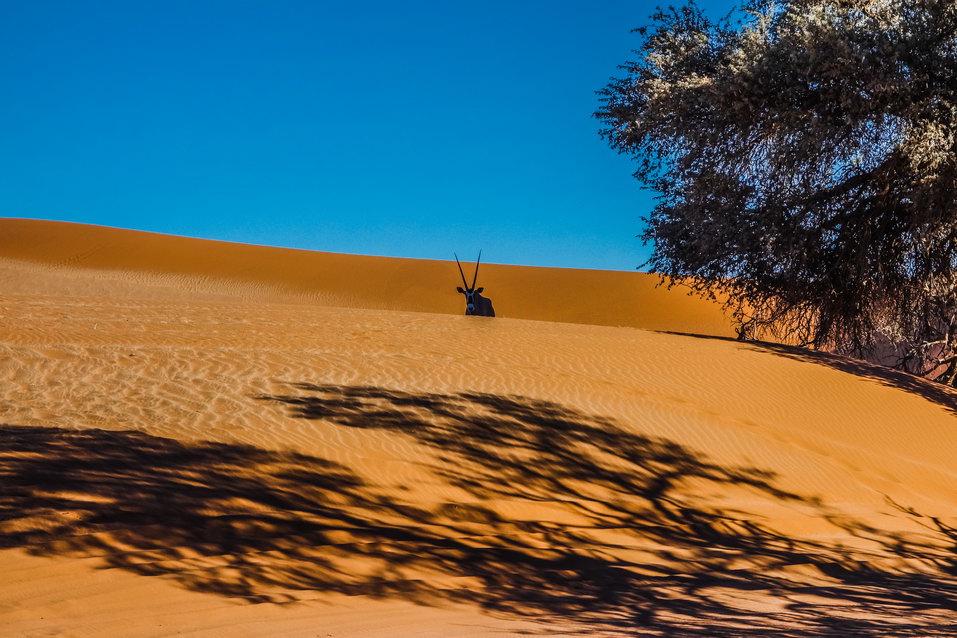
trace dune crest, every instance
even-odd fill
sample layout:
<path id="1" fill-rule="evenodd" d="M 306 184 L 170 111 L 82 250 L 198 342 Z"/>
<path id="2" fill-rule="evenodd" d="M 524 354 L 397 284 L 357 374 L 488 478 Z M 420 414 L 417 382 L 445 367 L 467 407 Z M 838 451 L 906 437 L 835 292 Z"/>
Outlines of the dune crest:
<path id="1" fill-rule="evenodd" d="M 224 242 L 81 224 L 8 218 L 0 220 L 0 258 L 32 264 L 58 272 L 72 271 L 76 278 L 134 282 L 135 289 L 148 285 L 223 296 L 279 302 L 301 302 L 342 307 L 464 314 L 464 301 L 454 290 L 461 282 L 454 261 L 422 260 L 327 253 Z M 729 322 L 715 304 L 687 295 L 684 290 L 658 287 L 658 277 L 643 273 L 511 266 L 483 263 L 480 281 L 504 317 L 688 332 L 733 336 Z"/>

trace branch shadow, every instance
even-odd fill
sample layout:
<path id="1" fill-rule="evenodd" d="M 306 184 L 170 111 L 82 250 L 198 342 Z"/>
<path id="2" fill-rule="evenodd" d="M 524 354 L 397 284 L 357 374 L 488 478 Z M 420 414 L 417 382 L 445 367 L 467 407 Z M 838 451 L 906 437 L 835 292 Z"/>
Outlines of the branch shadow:
<path id="1" fill-rule="evenodd" d="M 944 545 L 915 543 L 836 515 L 815 499 L 776 488 L 772 472 L 725 466 L 673 441 L 634 434 L 611 420 L 545 401 L 480 393 L 416 394 L 377 387 L 291 384 L 289 394 L 256 397 L 299 418 L 321 420 L 336 427 L 392 431 L 436 452 L 432 473 L 470 498 L 429 507 L 400 501 L 390 491 L 361 479 L 351 468 L 319 457 L 224 443 L 186 443 L 137 432 L 0 426 L 0 547 L 19 547 L 44 556 L 100 557 L 104 567 L 172 579 L 186 588 L 254 603 L 297 603 L 328 593 L 398 599 L 436 607 L 463 602 L 504 618 L 541 620 L 543 634 L 557 623 L 582 635 L 825 635 L 953 635 L 957 629 L 957 532 L 935 519 L 925 519 Z M 712 503 L 706 495 L 732 486 L 772 501 L 817 510 L 850 533 L 866 537 L 900 558 L 934 564 L 928 573 L 894 571 L 870 565 L 842 546 L 794 538 L 771 529 L 755 516 Z M 564 517 L 517 515 L 500 504 L 564 512 Z M 758 596 L 778 602 L 773 608 L 755 608 L 739 602 Z M 811 581 L 796 576 L 802 568 L 824 575 Z"/>
<path id="2" fill-rule="evenodd" d="M 672 331 L 657 331 L 662 333 L 701 339 L 725 341 L 748 345 L 756 349 L 794 360 L 822 365 L 864 378 L 876 381 L 883 385 L 903 390 L 921 397 L 942 407 L 952 414 L 957 415 L 957 392 L 939 383 L 878 364 L 835 354 L 795 346 L 763 341 L 742 341 L 729 337 Z"/>
<path id="3" fill-rule="evenodd" d="M 292 453 L 273 452 L 249 446 L 207 442 L 185 443 L 136 431 L 70 430 L 6 425 L 0 429 L 0 547 L 26 547 L 33 554 L 102 558 L 106 567 L 119 568 L 139 574 L 170 576 L 189 589 L 215 593 L 255 602 L 290 602 L 298 599 L 295 590 L 319 590 L 355 594 L 369 594 L 368 582 L 351 582 L 319 548 L 343 542 L 342 531 L 352 540 L 408 540 L 401 528 L 384 527 L 350 514 L 353 506 L 374 511 L 377 505 L 359 478 L 343 466 L 321 458 Z"/>

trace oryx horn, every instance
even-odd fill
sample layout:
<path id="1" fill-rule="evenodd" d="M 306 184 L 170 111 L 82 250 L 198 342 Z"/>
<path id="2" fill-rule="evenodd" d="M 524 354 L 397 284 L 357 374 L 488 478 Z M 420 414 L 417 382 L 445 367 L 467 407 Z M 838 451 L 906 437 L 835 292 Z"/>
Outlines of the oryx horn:
<path id="1" fill-rule="evenodd" d="M 466 279 L 464 275 L 464 272 L 458 259 L 457 254 L 453 253 L 455 257 L 461 277 L 462 277 L 463 285 L 468 289 L 468 285 Z"/>
<path id="2" fill-rule="evenodd" d="M 476 264 L 475 272 L 474 274 L 472 288 L 473 290 L 477 281 L 477 275 L 479 267 L 481 256 L 481 248 L 480 250 Z"/>

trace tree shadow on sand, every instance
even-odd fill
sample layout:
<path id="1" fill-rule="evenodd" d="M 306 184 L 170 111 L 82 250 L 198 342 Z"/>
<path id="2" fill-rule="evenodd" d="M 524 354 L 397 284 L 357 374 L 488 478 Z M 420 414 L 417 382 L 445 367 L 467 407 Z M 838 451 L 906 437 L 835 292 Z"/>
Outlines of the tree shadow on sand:
<path id="1" fill-rule="evenodd" d="M 436 453 L 431 472 L 470 498 L 430 507 L 402 502 L 343 466 L 318 457 L 219 443 L 185 443 L 134 432 L 0 426 L 0 546 L 25 548 L 38 555 L 100 556 L 105 566 L 172 579 L 190 589 L 257 602 L 297 602 L 330 592 L 412 601 L 426 606 L 468 602 L 500 617 L 542 621 L 542 634 L 555 626 L 573 627 L 576 635 L 815 635 L 953 635 L 957 629 L 956 532 L 934 519 L 924 519 L 940 543 L 917 544 L 840 517 L 815 500 L 776 488 L 773 474 L 750 468 L 722 466 L 674 442 L 630 433 L 611 420 L 582 413 L 560 405 L 520 397 L 479 394 L 416 394 L 371 387 L 293 384 L 288 395 L 258 397 L 301 418 L 322 420 L 337 427 L 384 430 L 405 436 Z M 787 537 L 743 512 L 720 507 L 703 495 L 731 487 L 777 502 L 819 511 L 849 533 L 865 537 L 895 556 L 932 566 L 922 572 L 885 569 L 859 562 L 859 556 L 839 546 Z M 504 502 L 556 508 L 569 514 L 567 521 L 507 516 L 496 505 Z M 740 599 L 773 598 L 776 606 L 752 611 Z M 824 575 L 812 580 L 796 578 L 795 566 Z"/>

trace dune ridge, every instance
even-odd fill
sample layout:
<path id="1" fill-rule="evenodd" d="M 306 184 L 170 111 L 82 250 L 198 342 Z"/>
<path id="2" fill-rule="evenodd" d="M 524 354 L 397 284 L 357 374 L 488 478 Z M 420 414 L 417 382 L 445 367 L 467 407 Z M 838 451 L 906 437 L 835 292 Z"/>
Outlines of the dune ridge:
<path id="1" fill-rule="evenodd" d="M 454 291 L 461 281 L 454 262 L 327 253 L 223 242 L 73 223 L 0 218 L 0 257 L 59 271 L 71 270 L 75 276 L 98 274 L 122 280 L 121 272 L 142 288 L 144 284 L 214 294 L 280 302 L 298 302 L 345 307 L 459 314 L 464 312 L 464 299 Z M 659 278 L 643 273 L 530 267 L 482 264 L 480 280 L 504 317 L 733 335 L 728 321 L 714 303 L 688 296 L 683 290 L 658 287 Z"/>
<path id="2" fill-rule="evenodd" d="M 952 462 L 957 443 L 957 396 L 946 388 L 850 360 L 722 337 L 722 317 L 675 292 L 636 285 L 629 294 L 661 314 L 632 318 L 646 329 L 599 324 L 616 318 L 595 293 L 574 323 L 561 308 L 539 318 L 464 318 L 446 279 L 448 263 L 371 258 L 366 268 L 334 269 L 341 257 L 121 232 L 105 243 L 101 228 L 1 220 L 0 229 L 21 228 L 0 241 L 0 569 L 0 635 L 270 636 L 695 635 L 954 635 L 957 631 L 957 473 Z M 365 277 L 390 270 L 419 272 L 436 286 L 404 292 L 429 308 L 383 309 L 383 292 Z M 487 286 L 520 293 L 528 281 L 579 276 L 573 272 L 500 266 Z M 595 272 L 606 292 L 641 275 Z M 349 291 L 362 290 L 346 308 L 323 291 Z M 64 255 L 86 254 L 99 241 L 99 251 L 59 267 Z"/>

